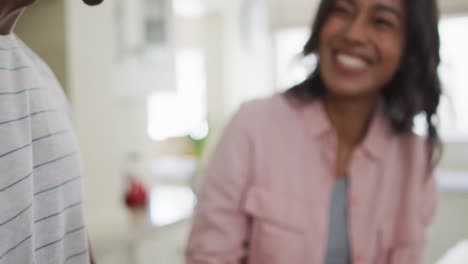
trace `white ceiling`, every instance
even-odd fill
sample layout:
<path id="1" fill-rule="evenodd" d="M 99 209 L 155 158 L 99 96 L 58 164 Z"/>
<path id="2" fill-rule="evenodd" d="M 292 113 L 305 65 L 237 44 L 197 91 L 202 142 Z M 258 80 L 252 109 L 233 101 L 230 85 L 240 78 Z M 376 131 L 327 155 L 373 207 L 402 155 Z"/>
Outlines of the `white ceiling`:
<path id="1" fill-rule="evenodd" d="M 268 10 L 270 16 L 271 22 L 273 27 L 279 27 L 301 25 L 307 24 L 307 25 L 311 24 L 313 18 L 316 12 L 316 9 L 319 3 L 319 0 L 264 0 L 267 2 Z"/>
<path id="2" fill-rule="evenodd" d="M 316 11 L 316 8 L 320 0 L 264 0 L 266 3 L 270 20 L 273 27 L 301 26 L 310 24 Z M 468 0 L 438 0 L 440 7 L 442 13 L 468 13 Z M 209 9 L 215 9 L 219 10 L 227 6 L 225 0 L 202 0 Z M 237 0 L 240 1 L 249 1 L 247 0 Z M 226 0 L 230 2 L 235 0 Z"/>
<path id="3" fill-rule="evenodd" d="M 319 0 L 266 0 L 272 20 L 277 26 L 285 26 L 297 24 L 302 24 L 306 23 L 309 24 L 312 20 L 319 2 Z M 438 0 L 441 13 L 446 14 L 463 13 L 468 14 L 468 0 Z"/>

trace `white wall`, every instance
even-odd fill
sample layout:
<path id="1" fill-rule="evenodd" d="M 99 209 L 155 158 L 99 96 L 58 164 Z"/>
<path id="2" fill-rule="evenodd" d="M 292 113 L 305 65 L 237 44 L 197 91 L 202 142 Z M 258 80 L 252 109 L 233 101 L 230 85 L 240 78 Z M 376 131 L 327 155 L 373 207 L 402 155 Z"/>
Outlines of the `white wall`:
<path id="1" fill-rule="evenodd" d="M 225 119 L 226 115 L 226 112 L 224 104 L 226 91 L 222 89 L 225 79 L 226 70 L 219 65 L 225 65 L 225 59 L 223 55 L 225 44 L 223 37 L 224 24 L 221 14 L 212 13 L 205 16 L 203 20 L 204 25 L 203 38 L 203 44 L 205 55 L 205 65 L 207 73 L 207 86 L 208 94 L 207 103 L 208 119 L 214 127 L 220 127 Z"/>
<path id="2" fill-rule="evenodd" d="M 103 5 L 91 8 L 76 0 L 65 0 L 66 45 L 68 85 L 73 103 L 72 107 L 75 115 L 76 128 L 82 151 L 85 166 L 86 208 L 86 217 L 88 224 L 90 236 L 93 241 L 101 241 L 105 238 L 111 239 L 121 232 L 125 226 L 126 220 L 121 196 L 122 184 L 118 170 L 119 164 L 117 149 L 118 139 L 115 132 L 118 125 L 122 121 L 115 111 L 116 105 L 112 80 L 113 57 L 115 44 L 114 39 L 113 1 L 104 1 Z"/>
<path id="3" fill-rule="evenodd" d="M 16 34 L 47 62 L 56 75 L 66 92 L 68 92 L 66 86 L 67 82 L 66 69 L 65 42 L 64 27 L 64 0 L 57 0 L 55 1 L 43 1 L 28 8 L 15 29 Z"/>
<path id="4" fill-rule="evenodd" d="M 245 8 L 240 0 L 231 0 L 221 4 L 217 1 L 213 1 L 202 19 L 201 32 L 201 42 L 204 50 L 207 75 L 207 85 L 208 119 L 210 123 L 210 138 L 205 152 L 209 154 L 218 140 L 219 135 L 230 116 L 239 108 L 240 104 L 251 99 L 267 96 L 275 91 L 272 78 L 274 71 L 273 64 L 271 36 L 268 26 L 262 31 L 258 29 L 261 25 L 252 24 L 248 26 L 245 22 Z M 254 39 L 249 48 L 248 35 L 250 29 L 252 39 Z M 267 9 L 259 10 L 267 15 Z"/>
<path id="5" fill-rule="evenodd" d="M 274 91 L 271 75 L 273 71 L 271 54 L 272 48 L 268 23 L 262 31 L 257 29 L 262 26 L 259 20 L 250 23 L 246 21 L 246 10 L 242 0 L 232 0 L 220 5 L 216 3 L 212 3 L 213 8 L 204 16 L 205 26 L 204 42 L 208 64 L 209 86 L 209 102 L 217 101 L 217 111 L 223 113 L 224 118 L 235 111 L 241 103 L 252 98 L 261 97 L 270 94 Z M 266 8 L 258 12 L 263 14 L 268 15 Z M 254 40 L 249 42 L 249 38 Z"/>
<path id="6" fill-rule="evenodd" d="M 468 3 L 464 0 L 438 0 L 439 6 L 441 13 L 468 13 Z"/>

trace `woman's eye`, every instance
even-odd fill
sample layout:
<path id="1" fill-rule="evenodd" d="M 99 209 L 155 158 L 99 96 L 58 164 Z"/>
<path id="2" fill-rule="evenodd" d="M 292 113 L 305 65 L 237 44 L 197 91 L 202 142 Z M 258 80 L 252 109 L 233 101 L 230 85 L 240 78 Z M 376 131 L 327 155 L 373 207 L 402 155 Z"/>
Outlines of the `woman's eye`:
<path id="1" fill-rule="evenodd" d="M 395 26 L 393 22 L 386 20 L 388 19 L 377 18 L 375 19 L 374 20 L 374 24 L 378 26 L 379 27 L 391 29 L 395 28 Z"/>
<path id="2" fill-rule="evenodd" d="M 335 6 L 332 10 L 333 13 L 341 15 L 348 16 L 352 14 L 352 11 L 347 8 L 340 6 Z"/>

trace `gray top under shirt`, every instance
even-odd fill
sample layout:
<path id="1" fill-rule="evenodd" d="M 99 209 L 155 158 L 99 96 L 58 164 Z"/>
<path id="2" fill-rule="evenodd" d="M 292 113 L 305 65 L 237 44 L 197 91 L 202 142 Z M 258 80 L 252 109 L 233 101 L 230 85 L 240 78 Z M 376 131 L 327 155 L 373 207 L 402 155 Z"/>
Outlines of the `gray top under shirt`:
<path id="1" fill-rule="evenodd" d="M 348 181 L 347 177 L 342 179 L 336 179 L 331 198 L 329 217 L 329 232 L 328 245 L 325 264 L 346 264 L 351 263 L 350 258 L 350 245 L 348 231 Z"/>

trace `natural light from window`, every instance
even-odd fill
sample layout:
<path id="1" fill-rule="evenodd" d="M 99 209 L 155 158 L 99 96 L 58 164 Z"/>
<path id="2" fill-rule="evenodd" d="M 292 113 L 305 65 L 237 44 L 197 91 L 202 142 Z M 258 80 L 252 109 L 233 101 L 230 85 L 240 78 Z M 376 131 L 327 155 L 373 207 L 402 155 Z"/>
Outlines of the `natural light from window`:
<path id="1" fill-rule="evenodd" d="M 441 38 L 441 58 L 442 62 L 439 71 L 444 91 L 439 113 L 441 122 L 440 127 L 443 140 L 459 140 L 468 141 L 468 135 L 468 63 L 468 15 L 461 17 L 446 17 L 441 19 L 439 26 L 439 30 Z"/>
<path id="2" fill-rule="evenodd" d="M 206 105 L 206 76 L 203 57 L 201 50 L 195 49 L 185 49 L 176 52 L 176 90 L 172 89 L 157 91 L 153 92 L 148 98 L 148 133 L 151 139 L 161 141 L 170 138 L 191 135 L 195 138 L 204 138 L 208 133 L 208 125 L 206 119 L 207 112 Z"/>
<path id="3" fill-rule="evenodd" d="M 305 79 L 313 64 L 311 65 L 307 64 L 301 56 L 301 52 L 310 32 L 308 28 L 304 27 L 299 28 L 290 28 L 277 31 L 275 35 L 276 65 L 276 87 L 279 92 L 289 88 Z"/>

